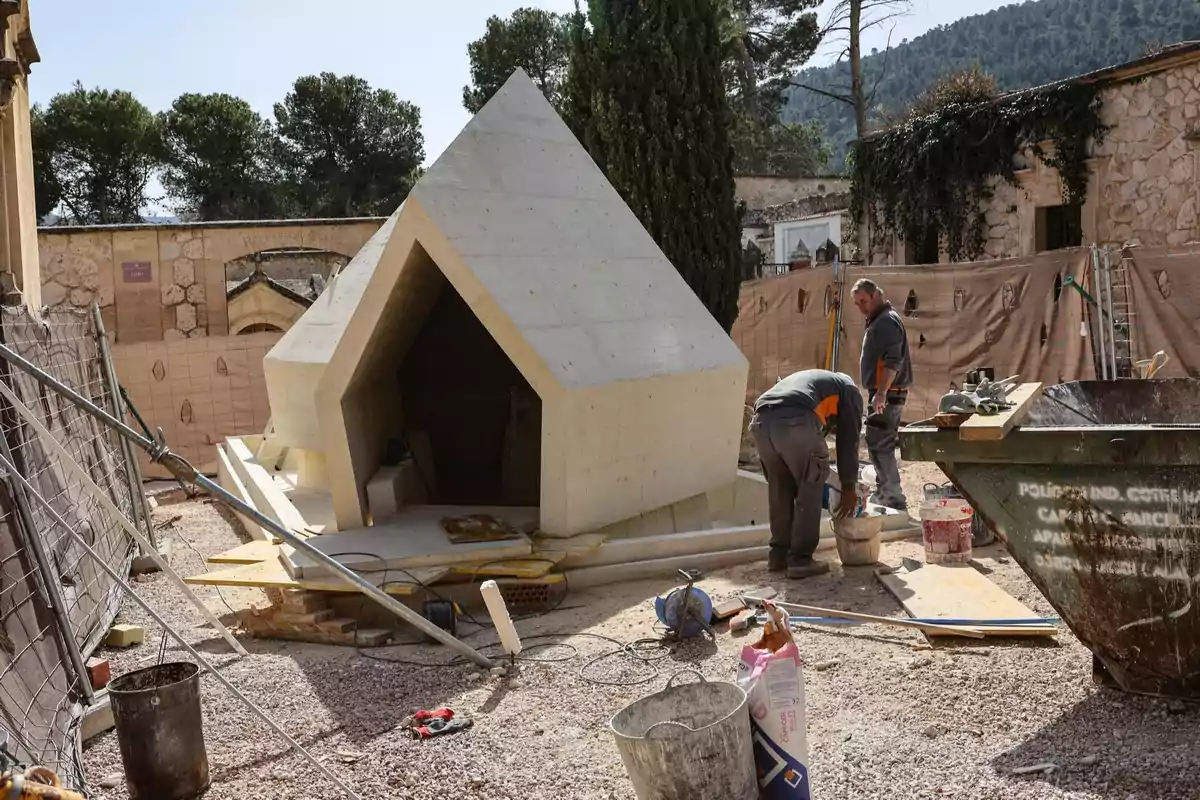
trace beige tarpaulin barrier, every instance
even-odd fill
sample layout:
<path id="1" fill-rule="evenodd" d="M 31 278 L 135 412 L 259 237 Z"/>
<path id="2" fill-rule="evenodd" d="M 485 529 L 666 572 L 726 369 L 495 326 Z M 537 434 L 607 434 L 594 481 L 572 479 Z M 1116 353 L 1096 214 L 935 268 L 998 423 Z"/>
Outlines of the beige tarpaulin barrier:
<path id="1" fill-rule="evenodd" d="M 766 278 L 743 284 L 739 300 L 739 316 L 731 334 L 750 363 L 747 397 L 750 403 L 780 378 L 800 370 L 825 367 L 831 324 L 830 316 L 836 296 L 833 268 L 829 266 L 792 272 L 780 277 Z"/>
<path id="2" fill-rule="evenodd" d="M 907 267 L 860 267 L 847 269 L 838 369 L 859 380 L 859 360 L 864 324 L 850 297 L 849 288 L 861 276 L 877 281 L 905 320 L 914 366 L 914 382 L 904 418 L 910 422 L 936 414 L 940 397 L 972 367 L 993 367 L 998 378 L 1017 374 L 1024 380 L 1050 383 L 1089 378 L 1095 374 L 1089 335 L 1084 335 L 1084 298 L 1077 292 L 1063 288 L 1068 276 L 1081 283 L 1089 260 L 1086 249 L 1042 254 L 1029 258 L 954 265 Z M 823 301 L 827 287 L 833 287 L 832 268 L 826 267 L 748 283 L 742 289 L 740 317 L 732 335 L 751 363 L 748 402 L 752 400 L 779 377 L 796 370 L 824 366 L 829 329 Z M 813 299 L 801 312 L 801 292 Z"/>
<path id="3" fill-rule="evenodd" d="M 1200 245 L 1189 245 L 1181 248 L 1143 250 L 1133 249 L 1126 252 L 1130 257 L 1127 262 L 1134 314 L 1132 333 L 1135 360 L 1148 359 L 1161 349 L 1170 359 L 1155 377 L 1200 376 Z"/>

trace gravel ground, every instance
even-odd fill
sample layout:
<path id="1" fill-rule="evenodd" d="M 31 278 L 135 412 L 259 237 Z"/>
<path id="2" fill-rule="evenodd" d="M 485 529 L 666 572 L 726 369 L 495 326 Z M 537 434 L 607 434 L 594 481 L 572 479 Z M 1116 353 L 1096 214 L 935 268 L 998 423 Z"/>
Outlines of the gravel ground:
<path id="1" fill-rule="evenodd" d="M 1074 798 L 1140 800 L 1200 797 L 1200 748 L 1194 744 L 1200 711 L 1093 687 L 1090 654 L 1065 629 L 1053 643 L 1035 645 L 1010 642 L 930 647 L 921 635 L 900 629 L 864 626 L 835 629 L 808 627 L 797 637 L 805 658 L 811 774 L 815 798 Z M 525 662 L 509 677 L 482 675 L 467 666 L 427 668 L 369 660 L 346 648 L 244 639 L 251 656 L 238 660 L 160 574 L 139 579 L 135 588 L 267 713 L 365 798 L 632 799 L 634 795 L 604 722 L 616 709 L 662 686 L 671 672 L 691 666 L 716 679 L 730 679 L 744 639 L 721 633 L 716 644 L 691 640 L 650 665 L 618 656 L 588 665 L 586 676 L 609 681 L 649 679 L 636 686 L 602 686 L 580 677 L 580 666 L 613 647 L 599 638 L 572 638 L 580 657 L 549 663 Z M 208 799 L 340 797 L 331 783 L 287 746 L 208 674 L 202 679 L 204 723 L 213 783 Z M 519 623 L 531 658 L 562 659 L 573 654 L 564 647 L 533 649 L 536 634 L 588 632 L 626 641 L 655 636 L 653 598 L 673 585 L 666 579 L 569 594 L 555 612 Z M 768 576 L 762 564 L 714 573 L 700 584 L 718 600 L 747 588 L 773 584 L 787 600 L 882 615 L 903 616 L 901 607 L 877 584 L 869 568 L 834 569 L 830 575 L 791 584 Z M 238 544 L 238 529 L 211 502 L 195 501 L 156 510 L 158 523 L 179 517 L 165 532 L 175 540 L 174 565 L 184 575 L 205 570 L 202 557 Z M 89 779 L 98 799 L 126 798 L 115 733 L 94 738 L 84 753 Z M 463 733 L 426 742 L 413 742 L 399 726 L 412 709 L 443 705 L 471 715 L 476 725 Z M 996 582 L 1041 615 L 1054 612 L 999 546 L 977 552 Z M 116 675 L 157 661 L 159 629 L 129 600 L 119 620 L 147 625 L 147 643 L 125 651 L 105 650 Z M 267 600 L 258 590 L 195 588 L 218 614 Z M 439 646 L 409 646 L 370 651 L 380 656 L 430 662 L 448 658 Z M 905 465 L 906 487 L 915 503 L 921 484 L 937 476 L 936 467 Z M 885 544 L 883 561 L 919 555 L 919 543 Z M 1018 776 L 1013 768 L 1055 764 L 1052 772 Z M 495 640 L 491 632 L 478 631 L 467 639 L 478 646 Z M 166 659 L 188 657 L 172 642 Z"/>

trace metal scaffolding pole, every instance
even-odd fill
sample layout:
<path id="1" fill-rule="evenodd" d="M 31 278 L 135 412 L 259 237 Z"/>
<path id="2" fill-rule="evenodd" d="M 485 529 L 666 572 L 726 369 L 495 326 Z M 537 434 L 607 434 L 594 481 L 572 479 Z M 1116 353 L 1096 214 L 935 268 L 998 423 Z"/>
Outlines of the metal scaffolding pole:
<path id="1" fill-rule="evenodd" d="M 135 524 L 141 526 L 153 549 L 157 551 L 158 542 L 152 524 L 150 512 L 143 489 L 143 480 L 136 454 L 128 440 L 118 435 L 119 444 L 127 466 L 127 477 L 131 494 L 132 517 Z M 98 303 L 93 303 L 92 310 L 95 332 L 101 363 L 103 380 L 111 399 L 111 413 L 118 419 L 125 419 L 125 407 L 112 359 L 110 345 L 103 322 L 101 311 Z M 144 555 L 150 556 L 148 550 Z"/>
<path id="2" fill-rule="evenodd" d="M 494 665 L 490 659 L 401 603 L 365 578 L 316 548 L 290 530 L 263 514 L 196 470 L 190 463 L 167 448 L 159 432 L 159 441 L 150 440 L 1 343 L 0 358 L 25 372 L 44 386 L 56 392 L 96 419 L 115 428 L 121 435 L 147 452 L 153 461 L 164 466 L 181 482 L 197 485 L 236 511 L 252 519 L 255 523 L 277 535 L 297 550 L 312 558 L 397 616 L 477 665 L 491 669 Z"/>
<path id="3" fill-rule="evenodd" d="M 26 482 L 16 471 L 13 455 L 6 436 L 0 431 L 0 454 L 8 464 L 14 464 L 10 471 L 10 486 L 18 515 L 19 527 L 31 550 L 38 567 L 38 572 L 52 610 L 57 620 L 63 646 L 75 672 L 80 692 L 86 704 L 91 705 L 94 700 L 94 693 L 84 657 L 76 639 L 59 581 L 34 521 Z M 9 388 L 0 383 L 6 392 Z"/>
<path id="4" fill-rule="evenodd" d="M 109 514 L 117 524 L 125 530 L 197 609 L 238 655 L 247 655 L 246 650 L 214 613 L 190 588 L 153 545 L 117 507 L 100 487 L 55 438 L 52 434 L 20 400 L 11 389 L 0 383 L 0 395 L 7 399 L 17 413 L 39 436 L 47 448 L 57 456 L 64 467 L 81 481 L 82 486 Z"/>
<path id="5" fill-rule="evenodd" d="M 252 712 L 322 772 L 353 800 L 360 800 L 359 796 L 342 781 L 326 766 L 307 751 L 254 703 L 234 686 L 125 582 L 117 572 L 95 551 L 93 547 L 64 520 L 47 500 L 37 493 L 24 477 L 17 473 L 15 466 L 6 456 L 0 454 L 0 466 L 9 471 L 12 476 L 29 494 L 37 499 L 55 522 L 62 527 L 113 580 L 194 658 L 203 667 L 249 708 Z"/>

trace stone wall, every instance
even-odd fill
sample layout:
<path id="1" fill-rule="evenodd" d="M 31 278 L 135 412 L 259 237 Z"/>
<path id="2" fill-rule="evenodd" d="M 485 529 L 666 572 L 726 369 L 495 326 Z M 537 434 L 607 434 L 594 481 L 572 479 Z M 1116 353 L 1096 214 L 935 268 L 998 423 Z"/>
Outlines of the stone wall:
<path id="1" fill-rule="evenodd" d="M 849 179 L 835 176 L 809 177 L 746 176 L 737 176 L 735 180 L 735 194 L 738 200 L 744 201 L 750 210 L 758 210 L 818 195 L 844 193 L 849 191 Z"/>
<path id="2" fill-rule="evenodd" d="M 1200 65 L 1187 65 L 1150 76 L 1143 81 L 1115 86 L 1105 92 L 1102 120 L 1114 128 L 1095 154 L 1102 163 L 1098 178 L 1100 209 L 1097 234 L 1100 242 L 1118 244 L 1135 240 L 1143 246 L 1177 246 L 1197 239 L 1197 223 L 1196 138 L 1200 125 Z"/>
<path id="3" fill-rule="evenodd" d="M 64 306 L 87 310 L 94 301 L 99 303 L 108 331 L 120 345 L 226 335 L 228 331 L 228 312 L 226 304 L 226 268 L 250 263 L 248 256 L 261 252 L 305 248 L 312 250 L 325 270 L 352 257 L 378 228 L 382 219 L 239 223 L 65 227 L 45 228 L 39 231 L 42 302 L 51 307 Z M 302 267 L 301 262 L 283 260 L 283 269 Z"/>
<path id="4" fill-rule="evenodd" d="M 170 446 L 207 472 L 215 471 L 215 443 L 227 436 L 262 433 L 270 413 L 261 361 L 281 333 L 229 335 L 231 319 L 226 297 L 226 264 L 263 251 L 303 247 L 347 257 L 354 255 L 384 221 L 375 219 L 251 224 L 230 223 L 166 226 L 147 225 L 45 228 L 39 232 L 42 300 L 47 305 L 86 310 L 98 302 L 113 349 L 118 378 L 151 428 L 162 428 Z M 143 461 L 147 476 L 164 476 L 162 470 Z"/>

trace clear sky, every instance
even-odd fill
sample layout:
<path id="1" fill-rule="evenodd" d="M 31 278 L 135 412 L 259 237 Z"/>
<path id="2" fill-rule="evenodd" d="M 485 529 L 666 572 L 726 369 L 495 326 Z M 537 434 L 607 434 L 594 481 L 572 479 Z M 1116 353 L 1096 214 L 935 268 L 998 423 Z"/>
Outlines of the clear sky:
<path id="1" fill-rule="evenodd" d="M 388 88 L 421 108 L 427 160 L 434 160 L 469 119 L 461 104 L 461 90 L 468 80 L 467 44 L 481 36 L 488 15 L 506 16 L 519 6 L 534 5 L 561 12 L 573 9 L 573 0 L 245 0 L 123 0 L 111 4 L 89 0 L 31 0 L 32 27 L 42 58 L 30 77 L 33 101 L 44 103 L 79 80 L 87 86 L 129 90 L 154 112 L 168 107 L 175 97 L 186 92 L 224 92 L 242 97 L 267 118 L 298 76 L 326 71 L 360 76 L 374 86 Z M 919 35 L 928 29 L 1008 4 L 1011 0 L 914 0 L 912 13 L 893 22 L 892 43 Z M 888 30 L 874 30 L 864 49 L 886 46 Z"/>

